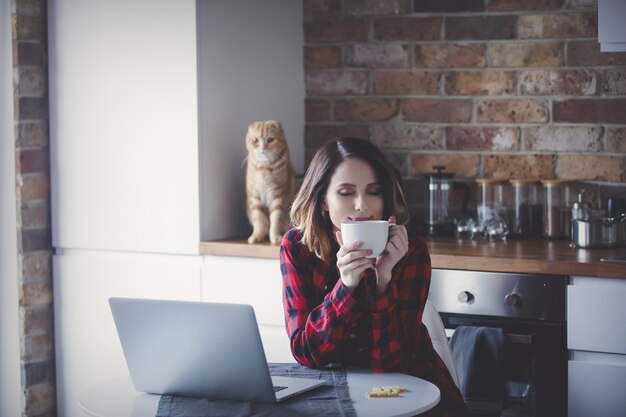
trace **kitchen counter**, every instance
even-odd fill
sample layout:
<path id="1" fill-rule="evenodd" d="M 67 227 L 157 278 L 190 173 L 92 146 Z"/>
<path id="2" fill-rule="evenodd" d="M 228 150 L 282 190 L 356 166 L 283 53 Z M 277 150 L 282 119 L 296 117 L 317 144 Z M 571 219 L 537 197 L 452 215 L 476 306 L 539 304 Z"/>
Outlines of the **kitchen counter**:
<path id="1" fill-rule="evenodd" d="M 549 274 L 617 278 L 626 278 L 626 263 L 599 261 L 602 257 L 626 254 L 626 247 L 611 249 L 583 249 L 575 247 L 569 240 L 553 240 L 535 239 L 492 242 L 481 240 L 458 239 L 454 238 L 424 238 L 428 244 L 433 268 L 504 272 Z M 249 257 L 272 259 L 279 259 L 279 248 L 268 243 L 250 245 L 243 239 L 200 242 L 200 253 L 206 255 Z"/>

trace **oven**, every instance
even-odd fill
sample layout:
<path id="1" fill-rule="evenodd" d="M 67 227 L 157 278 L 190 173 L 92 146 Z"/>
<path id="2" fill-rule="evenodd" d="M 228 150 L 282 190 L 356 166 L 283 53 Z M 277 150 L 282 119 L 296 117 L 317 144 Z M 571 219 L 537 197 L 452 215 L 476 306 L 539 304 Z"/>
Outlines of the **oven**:
<path id="1" fill-rule="evenodd" d="M 466 402 L 471 416 L 491 416 L 550 417 L 567 416 L 567 362 L 566 317 L 566 292 L 568 276 L 501 273 L 437 269 L 433 271 L 429 299 L 441 316 L 449 338 L 458 326 L 501 328 L 504 334 L 504 343 L 500 342 L 501 356 L 499 375 L 503 376 L 503 391 L 495 398 L 473 398 L 467 395 Z M 457 374 L 467 369 L 461 369 L 457 365 Z M 479 368 L 473 372 L 482 372 Z"/>

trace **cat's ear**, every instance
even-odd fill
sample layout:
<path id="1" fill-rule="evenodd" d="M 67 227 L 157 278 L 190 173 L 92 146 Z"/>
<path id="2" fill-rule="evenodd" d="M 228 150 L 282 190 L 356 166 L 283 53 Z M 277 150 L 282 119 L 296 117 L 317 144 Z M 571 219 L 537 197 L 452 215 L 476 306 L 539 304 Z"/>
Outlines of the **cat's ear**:
<path id="1" fill-rule="evenodd" d="M 273 126 L 274 128 L 282 130 L 283 128 L 281 124 L 281 123 L 276 120 L 269 120 L 268 119 L 267 124 Z"/>

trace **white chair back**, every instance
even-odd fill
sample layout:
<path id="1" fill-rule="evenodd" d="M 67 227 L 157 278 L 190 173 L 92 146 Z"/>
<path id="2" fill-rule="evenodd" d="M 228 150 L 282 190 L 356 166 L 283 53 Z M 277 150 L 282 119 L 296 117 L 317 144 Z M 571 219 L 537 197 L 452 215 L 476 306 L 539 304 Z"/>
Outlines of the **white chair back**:
<path id="1" fill-rule="evenodd" d="M 459 382 L 451 350 L 449 346 L 447 337 L 445 333 L 445 328 L 440 316 L 435 308 L 430 301 L 427 301 L 425 307 L 423 315 L 423 323 L 426 327 L 430 335 L 434 349 L 437 352 L 444 362 L 450 373 L 457 387 L 459 387 Z"/>

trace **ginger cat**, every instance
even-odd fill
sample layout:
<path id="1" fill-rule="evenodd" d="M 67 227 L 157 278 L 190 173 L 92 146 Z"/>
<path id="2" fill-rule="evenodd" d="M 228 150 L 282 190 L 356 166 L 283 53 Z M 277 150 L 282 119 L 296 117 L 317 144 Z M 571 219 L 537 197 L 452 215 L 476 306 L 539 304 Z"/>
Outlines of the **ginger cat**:
<path id="1" fill-rule="evenodd" d="M 253 228 L 252 233 L 248 239 L 249 244 L 265 241 L 269 233 L 269 241 L 275 245 L 280 244 L 283 235 L 289 227 L 289 207 L 295 192 L 295 173 L 290 160 L 289 151 L 282 125 L 274 120 L 252 122 L 249 126 L 246 137 L 246 147 L 248 151 L 246 175 L 246 186 L 247 216 Z"/>

